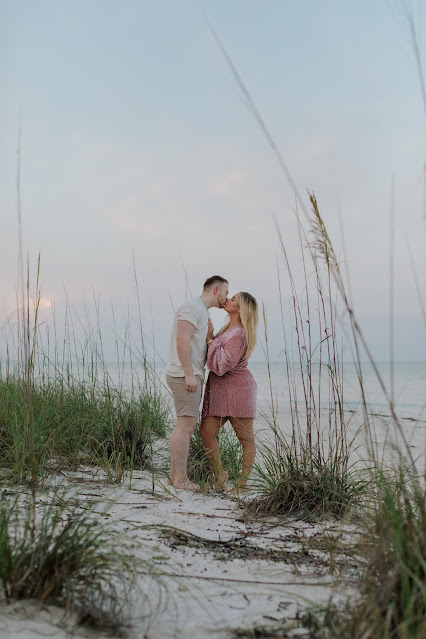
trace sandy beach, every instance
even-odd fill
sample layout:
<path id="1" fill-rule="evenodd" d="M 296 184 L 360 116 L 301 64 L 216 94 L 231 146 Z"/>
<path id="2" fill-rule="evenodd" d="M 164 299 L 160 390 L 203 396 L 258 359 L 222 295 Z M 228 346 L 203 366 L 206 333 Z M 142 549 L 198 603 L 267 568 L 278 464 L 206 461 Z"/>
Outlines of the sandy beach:
<path id="1" fill-rule="evenodd" d="M 350 594 L 357 571 L 356 563 L 343 553 L 335 554 L 335 541 L 352 544 L 356 536 L 355 527 L 336 522 L 318 524 L 292 519 L 284 522 L 273 518 L 262 520 L 247 519 L 238 500 L 218 494 L 201 494 L 173 490 L 156 477 L 153 493 L 150 473 L 135 473 L 131 485 L 113 486 L 105 484 L 100 475 L 89 471 L 57 476 L 54 483 L 66 489 L 71 502 L 81 508 L 94 507 L 114 530 L 135 538 L 138 543 L 137 558 L 150 560 L 158 577 L 141 577 L 138 584 L 140 591 L 129 605 L 129 625 L 124 634 L 129 638 L 163 639 L 188 637 L 211 638 L 253 637 L 253 629 L 280 624 L 289 631 L 294 626 L 301 611 L 312 604 L 325 604 L 331 599 L 338 600 Z M 87 638 L 105 636 L 98 632 L 75 626 L 75 619 L 54 606 L 39 606 L 25 601 L 1 608 L 0 638 L 34 639 L 41 636 Z M 38 498 L 37 511 L 43 510 L 46 494 Z"/>
<path id="2" fill-rule="evenodd" d="M 174 490 L 168 483 L 165 474 L 136 471 L 121 484 L 111 483 L 101 469 L 92 467 L 50 475 L 37 497 L 37 514 L 40 518 L 48 501 L 60 489 L 69 501 L 69 509 L 80 511 L 90 509 L 95 517 L 121 536 L 134 541 L 135 562 L 146 561 L 150 568 L 140 573 L 130 598 L 126 595 L 120 603 L 127 622 L 122 632 L 111 634 L 135 639 L 182 639 L 191 636 L 201 639 L 231 639 L 261 636 L 308 636 L 301 626 L 300 617 L 309 607 L 341 602 L 357 592 L 361 568 L 351 550 L 359 538 L 360 528 L 354 524 L 332 518 L 318 522 L 282 516 L 261 518 L 246 512 L 243 501 L 222 493 Z M 62 638 L 71 637 L 92 639 L 112 635 L 77 625 L 78 617 L 52 605 L 40 605 L 30 600 L 1 605 L 0 638 L 35 639 L 41 636 Z M 373 415 L 375 429 L 374 440 L 381 443 L 376 450 L 392 460 L 392 446 L 385 447 L 384 442 L 402 444 L 388 415 Z M 349 414 L 349 440 L 359 431 L 353 446 L 352 458 L 358 469 L 364 466 L 368 455 L 365 432 L 361 430 L 362 414 Z M 423 466 L 425 421 L 407 418 L 405 433 L 420 470 Z M 4 499 L 17 494 L 24 500 L 28 495 L 23 488 L 11 484 L 3 489 Z M 257 443 L 272 441 L 265 422 L 258 421 Z M 246 500 L 256 496 L 253 486 Z M 159 447 L 164 455 L 166 441 Z"/>

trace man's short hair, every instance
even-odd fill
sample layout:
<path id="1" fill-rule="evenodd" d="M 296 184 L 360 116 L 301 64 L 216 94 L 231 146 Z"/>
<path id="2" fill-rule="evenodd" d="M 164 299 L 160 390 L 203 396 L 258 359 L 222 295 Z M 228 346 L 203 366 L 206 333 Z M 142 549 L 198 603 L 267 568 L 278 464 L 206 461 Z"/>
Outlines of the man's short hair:
<path id="1" fill-rule="evenodd" d="M 215 275 L 210 277 L 204 282 L 203 288 L 203 292 L 204 291 L 210 288 L 214 285 L 228 284 L 230 282 L 221 276 Z"/>

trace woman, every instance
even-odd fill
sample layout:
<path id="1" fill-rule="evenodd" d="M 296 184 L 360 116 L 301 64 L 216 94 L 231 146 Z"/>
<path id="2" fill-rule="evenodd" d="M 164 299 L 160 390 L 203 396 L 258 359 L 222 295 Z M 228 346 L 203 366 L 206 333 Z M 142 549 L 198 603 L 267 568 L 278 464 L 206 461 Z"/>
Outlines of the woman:
<path id="1" fill-rule="evenodd" d="M 213 338 L 213 329 L 210 325 L 207 337 L 208 350 L 207 365 L 210 371 L 205 390 L 200 433 L 219 486 L 225 492 L 228 474 L 223 471 L 217 436 L 222 425 L 229 420 L 242 446 L 242 474 L 232 494 L 247 490 L 247 483 L 254 461 L 256 450 L 254 439 L 253 422 L 256 411 L 257 386 L 247 364 L 256 344 L 256 338 L 258 318 L 257 302 L 249 293 L 240 292 L 226 302 L 225 309 L 229 316 L 223 328 Z"/>

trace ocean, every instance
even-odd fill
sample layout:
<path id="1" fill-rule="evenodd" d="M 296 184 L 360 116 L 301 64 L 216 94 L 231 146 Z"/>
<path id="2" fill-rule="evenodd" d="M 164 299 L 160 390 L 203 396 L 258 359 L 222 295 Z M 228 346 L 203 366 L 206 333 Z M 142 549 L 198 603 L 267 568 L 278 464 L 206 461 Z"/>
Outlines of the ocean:
<path id="1" fill-rule="evenodd" d="M 400 419 L 405 439 L 410 447 L 413 459 L 424 460 L 426 436 L 426 362 L 398 362 L 393 365 L 393 392 L 395 410 Z M 258 435 L 258 441 L 271 442 L 272 433 L 270 426 L 274 413 L 276 424 L 286 437 L 292 432 L 292 420 L 285 363 L 270 364 L 269 371 L 266 362 L 249 362 L 249 367 L 257 383 L 258 391 L 255 430 Z M 362 363 L 362 374 L 369 416 L 369 422 L 378 451 L 384 451 L 386 457 L 392 448 L 387 444 L 395 445 L 399 448 L 405 445 L 391 417 L 389 405 L 376 373 L 370 363 Z M 353 363 L 343 363 L 343 405 L 349 440 L 355 440 L 353 448 L 356 452 L 356 457 L 365 459 L 367 437 L 364 429 L 365 419 L 356 367 Z M 312 376 L 315 381 L 315 396 L 316 408 L 320 407 L 321 429 L 326 440 L 330 409 L 329 394 L 329 383 L 326 366 L 321 369 L 321 394 L 318 393 L 318 369 L 313 369 Z M 387 362 L 376 364 L 381 379 L 390 395 L 391 366 Z M 299 405 L 299 414 L 303 430 L 304 417 L 303 388 L 300 375 L 295 375 Z M 172 405 L 171 396 L 165 381 L 165 366 L 155 365 L 156 376 L 162 381 L 161 389 Z"/>
<path id="2" fill-rule="evenodd" d="M 393 365 L 394 406 L 400 417 L 426 422 L 426 362 L 398 362 Z M 262 413 L 270 412 L 273 406 L 276 414 L 286 416 L 290 409 L 287 374 L 284 363 L 273 363 L 268 366 L 265 362 L 249 362 L 249 367 L 257 383 L 258 391 L 258 410 Z M 363 383 L 370 413 L 389 416 L 389 405 L 377 376 L 371 364 L 364 362 L 362 366 Z M 361 396 L 356 366 L 352 363 L 343 363 L 343 403 L 345 410 L 356 411 L 360 408 Z M 391 368 L 389 362 L 376 363 L 378 371 L 388 393 L 390 394 L 391 382 Z M 320 406 L 324 409 L 329 407 L 327 369 L 322 367 L 321 397 Z M 159 378 L 165 383 L 165 368 L 163 364 L 151 364 Z M 296 374 L 297 393 L 300 400 L 304 396 L 300 375 Z M 318 368 L 313 367 L 313 379 L 316 375 L 315 387 L 318 388 Z"/>

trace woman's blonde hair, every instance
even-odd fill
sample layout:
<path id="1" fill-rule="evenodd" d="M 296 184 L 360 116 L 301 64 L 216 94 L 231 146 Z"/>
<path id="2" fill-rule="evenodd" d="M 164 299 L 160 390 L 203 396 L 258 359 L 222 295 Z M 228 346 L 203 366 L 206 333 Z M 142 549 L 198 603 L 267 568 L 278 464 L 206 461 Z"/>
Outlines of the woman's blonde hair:
<path id="1" fill-rule="evenodd" d="M 246 292 L 241 292 L 238 294 L 238 298 L 240 317 L 241 321 L 246 333 L 247 347 L 244 357 L 247 361 L 250 357 L 256 345 L 257 339 L 258 313 L 258 306 L 254 297 L 250 294 Z M 230 320 L 229 318 L 221 329 L 218 334 L 224 333 L 229 324 Z"/>

